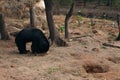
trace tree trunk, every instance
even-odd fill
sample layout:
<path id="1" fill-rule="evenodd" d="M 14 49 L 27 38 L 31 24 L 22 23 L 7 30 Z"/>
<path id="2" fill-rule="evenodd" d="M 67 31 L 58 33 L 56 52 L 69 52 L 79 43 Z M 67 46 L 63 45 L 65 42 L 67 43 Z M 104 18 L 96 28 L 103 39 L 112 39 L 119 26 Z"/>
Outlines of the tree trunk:
<path id="1" fill-rule="evenodd" d="M 31 2 L 29 10 L 30 16 L 30 27 L 35 27 L 35 13 L 34 8 Z"/>
<path id="2" fill-rule="evenodd" d="M 55 39 L 55 27 L 53 19 L 53 15 L 52 17 L 53 13 L 52 10 L 53 12 L 52 8 L 53 10 L 52 6 L 53 4 L 51 0 L 44 0 L 46 9 L 45 8 L 46 12 L 46 16 L 48 24 L 48 25 L 49 30 L 50 34 L 49 38 L 50 36 L 52 43 Z"/>
<path id="3" fill-rule="evenodd" d="M 102 0 L 98 0 L 97 2 L 97 6 L 99 6 L 101 1 Z"/>
<path id="4" fill-rule="evenodd" d="M 97 0 L 97 1 L 94 8 L 98 8 L 96 7 L 100 6 L 100 4 L 101 0 Z"/>
<path id="5" fill-rule="evenodd" d="M 46 16 L 48 24 L 48 26 L 50 34 L 49 38 L 51 39 L 52 43 L 58 44 L 56 45 L 59 46 L 67 46 L 66 42 L 61 39 L 59 34 L 56 28 L 55 27 L 53 17 L 53 4 L 52 0 L 44 0 L 45 4 L 45 9 L 46 7 L 45 11 L 46 9 Z"/>
<path id="6" fill-rule="evenodd" d="M 69 20 L 73 13 L 74 6 L 74 2 L 73 2 L 69 11 L 66 15 L 65 22 L 65 38 L 68 39 L 69 38 L 68 25 Z"/>
<path id="7" fill-rule="evenodd" d="M 84 6 L 85 8 L 87 1 L 87 0 L 83 0 Z"/>
<path id="8" fill-rule="evenodd" d="M 119 33 L 117 38 L 116 39 L 118 42 L 120 39 L 120 15 L 117 15 L 117 20 Z"/>
<path id="9" fill-rule="evenodd" d="M 94 19 L 93 21 L 94 17 L 93 13 L 89 13 L 88 17 L 90 18 L 90 22 L 91 22 L 90 26 L 94 26 L 95 24 Z"/>
<path id="10" fill-rule="evenodd" d="M 9 40 L 10 39 L 8 33 L 5 29 L 5 23 L 3 14 L 0 14 L 0 28 L 1 40 Z"/>
<path id="11" fill-rule="evenodd" d="M 107 6 L 112 6 L 112 0 L 107 0 Z"/>

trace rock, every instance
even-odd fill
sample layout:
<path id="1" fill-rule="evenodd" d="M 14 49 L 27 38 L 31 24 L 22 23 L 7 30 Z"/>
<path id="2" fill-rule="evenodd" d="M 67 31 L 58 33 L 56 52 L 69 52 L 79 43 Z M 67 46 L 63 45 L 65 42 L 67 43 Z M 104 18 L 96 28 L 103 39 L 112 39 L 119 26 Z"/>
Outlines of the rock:
<path id="1" fill-rule="evenodd" d="M 93 34 L 103 36 L 107 36 L 104 32 L 100 30 L 94 30 L 96 29 L 92 30 Z"/>
<path id="2" fill-rule="evenodd" d="M 74 30 L 70 30 L 68 31 L 72 34 L 78 35 L 81 35 L 81 31 L 78 29 L 72 29 Z"/>
<path id="3" fill-rule="evenodd" d="M 92 51 L 99 52 L 99 49 L 97 48 L 92 48 Z"/>
<path id="4" fill-rule="evenodd" d="M 35 4 L 35 7 L 37 7 L 41 9 L 41 10 L 45 10 L 45 5 L 43 0 L 39 0 L 39 2 Z"/>

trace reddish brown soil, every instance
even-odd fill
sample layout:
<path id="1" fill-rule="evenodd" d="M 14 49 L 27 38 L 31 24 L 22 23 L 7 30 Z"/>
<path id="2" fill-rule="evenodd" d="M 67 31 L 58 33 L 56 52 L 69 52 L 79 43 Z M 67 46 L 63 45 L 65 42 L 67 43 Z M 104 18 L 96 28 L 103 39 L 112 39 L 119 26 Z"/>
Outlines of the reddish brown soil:
<path id="1" fill-rule="evenodd" d="M 120 42 L 118 41 L 114 41 L 115 38 L 118 33 L 117 27 L 115 22 L 112 21 L 102 20 L 95 19 L 96 25 L 92 26 L 90 26 L 90 20 L 84 17 L 81 21 L 74 16 L 74 17 L 71 18 L 69 26 L 70 38 L 67 42 L 70 45 L 67 47 L 61 47 L 51 46 L 49 51 L 48 51 L 46 55 L 41 55 L 39 54 L 35 55 L 30 53 L 26 54 L 19 54 L 14 42 L 14 38 L 8 41 L 0 41 L 0 80 L 120 80 L 120 51 L 119 47 L 113 47 L 116 46 L 120 46 Z M 12 20 L 7 19 L 6 22 L 8 26 L 7 27 L 7 31 L 12 32 L 14 27 L 14 30 L 16 26 L 14 24 L 18 24 L 17 26 L 23 24 L 19 21 L 13 20 L 13 21 L 18 23 L 12 23 Z M 65 17 L 61 15 L 58 15 L 54 17 L 54 18 L 57 28 L 60 28 L 64 23 L 64 19 Z M 114 46 L 105 46 L 104 47 L 103 43 L 114 45 Z M 30 49 L 30 44 L 28 44 L 26 48 Z M 61 37 L 63 37 L 63 33 L 61 33 Z M 80 21 L 80 24 L 78 24 L 78 21 Z M 115 25 L 112 24 L 115 23 Z"/>

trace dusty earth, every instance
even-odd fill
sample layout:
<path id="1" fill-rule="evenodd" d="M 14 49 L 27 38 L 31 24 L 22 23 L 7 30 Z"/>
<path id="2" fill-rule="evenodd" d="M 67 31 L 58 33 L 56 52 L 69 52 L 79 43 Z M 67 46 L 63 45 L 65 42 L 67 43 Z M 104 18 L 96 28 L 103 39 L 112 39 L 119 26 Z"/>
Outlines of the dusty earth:
<path id="1" fill-rule="evenodd" d="M 65 41 L 70 45 L 67 47 L 57 47 L 53 45 L 51 46 L 49 51 L 45 54 L 43 55 L 39 54 L 35 55 L 30 53 L 26 54 L 19 54 L 15 44 L 14 42 L 14 38 L 12 37 L 11 36 L 11 40 L 5 41 L 0 40 L 0 80 L 120 80 L 120 42 L 118 41 L 114 41 L 114 40 L 118 34 L 117 24 L 115 22 L 106 20 L 94 19 L 95 20 L 95 24 L 94 26 L 90 26 L 90 19 L 84 18 L 76 18 L 76 16 L 73 16 L 70 21 L 69 24 L 70 39 Z M 14 20 L 6 19 L 6 27 L 9 32 L 15 31 L 17 27 L 21 27 L 23 21 L 19 20 Z M 61 15 L 58 15 L 54 17 L 54 18 L 57 28 L 59 29 L 63 26 L 65 17 Z M 27 46 L 28 50 L 30 47 L 30 42 Z M 63 37 L 63 33 L 61 31 L 61 37 Z M 109 44 L 107 45 L 102 45 L 104 44 Z"/>

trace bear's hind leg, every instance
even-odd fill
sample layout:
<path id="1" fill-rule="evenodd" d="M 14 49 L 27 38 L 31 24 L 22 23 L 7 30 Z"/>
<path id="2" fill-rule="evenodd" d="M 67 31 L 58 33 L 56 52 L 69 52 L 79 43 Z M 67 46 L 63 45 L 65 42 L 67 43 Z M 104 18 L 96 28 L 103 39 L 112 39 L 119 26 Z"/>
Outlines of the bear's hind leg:
<path id="1" fill-rule="evenodd" d="M 38 48 L 37 44 L 38 45 L 37 41 L 33 41 L 31 47 L 32 53 L 36 53 L 38 49 Z"/>

